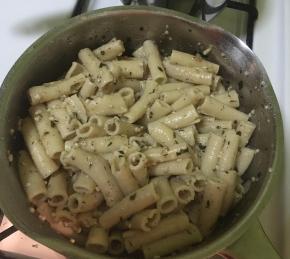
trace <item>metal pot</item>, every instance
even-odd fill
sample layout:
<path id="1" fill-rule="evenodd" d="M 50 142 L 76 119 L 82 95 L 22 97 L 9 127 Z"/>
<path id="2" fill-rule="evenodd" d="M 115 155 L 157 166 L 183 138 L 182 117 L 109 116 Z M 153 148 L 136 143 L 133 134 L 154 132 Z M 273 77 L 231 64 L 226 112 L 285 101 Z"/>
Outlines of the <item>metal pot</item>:
<path id="1" fill-rule="evenodd" d="M 154 39 L 164 54 L 169 53 L 173 48 L 189 52 L 199 51 L 209 45 L 213 46 L 209 59 L 221 64 L 221 73 L 225 79 L 234 82 L 233 86 L 240 93 L 242 110 L 248 113 L 253 109 L 255 110 L 252 120 L 258 125 L 250 145 L 260 149 L 246 175 L 246 179 L 256 176 L 260 179 L 254 182 L 244 198 L 225 218 L 221 219 L 215 231 L 203 242 L 180 254 L 174 258 L 203 258 L 214 254 L 228 247 L 227 251 L 242 258 L 279 258 L 266 240 L 256 218 L 270 196 L 276 178 L 283 171 L 283 128 L 279 106 L 267 75 L 261 63 L 246 45 L 234 36 L 215 26 L 209 25 L 184 14 L 159 8 L 147 7 L 115 7 L 91 12 L 69 20 L 57 28 L 50 31 L 33 44 L 19 59 L 8 74 L 0 90 L 0 164 L 1 168 L 0 177 L 0 205 L 6 215 L 17 228 L 32 238 L 57 251 L 71 258 L 108 258 L 108 256 L 94 254 L 70 243 L 63 237 L 54 232 L 48 225 L 41 223 L 37 217 L 29 212 L 29 205 L 19 181 L 17 172 L 16 159 L 10 164 L 7 158 L 8 150 L 16 156 L 18 148 L 23 145 L 20 136 L 12 137 L 10 133 L 11 128 L 16 129 L 19 117 L 27 113 L 28 102 L 26 96 L 26 90 L 31 86 L 54 80 L 63 74 L 69 67 L 72 61 L 76 59 L 78 50 L 85 47 L 95 47 L 114 37 L 122 39 L 125 43 L 129 52 L 139 46 L 146 39 Z M 170 34 L 164 33 L 166 29 Z"/>

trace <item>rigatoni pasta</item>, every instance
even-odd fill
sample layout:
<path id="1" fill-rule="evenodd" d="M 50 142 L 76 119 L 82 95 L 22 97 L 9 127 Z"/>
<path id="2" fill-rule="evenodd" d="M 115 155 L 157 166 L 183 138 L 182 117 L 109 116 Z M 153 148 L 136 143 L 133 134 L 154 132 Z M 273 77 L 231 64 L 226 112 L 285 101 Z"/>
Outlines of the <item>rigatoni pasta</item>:
<path id="1" fill-rule="evenodd" d="M 27 196 L 41 218 L 47 221 L 54 230 L 68 237 L 81 233 L 82 243 L 73 239 L 76 243 L 95 253 L 102 253 L 123 257 L 138 250 L 142 252 L 146 259 L 168 255 L 200 242 L 212 232 L 219 218 L 226 215 L 242 197 L 244 190 L 242 176 L 250 165 L 257 151 L 247 146 L 256 127 L 248 114 L 239 110 L 240 104 L 238 89 L 228 87 L 219 72 L 220 66 L 198 55 L 175 50 L 167 57 L 161 57 L 157 42 L 148 39 L 133 53 L 133 57 L 128 56 L 122 40 L 114 39 L 94 49 L 85 48 L 78 51 L 78 60 L 56 81 L 32 87 L 27 91 L 30 102 L 29 116 L 23 119 L 21 130 L 28 152 L 20 150 L 18 164 L 20 181 Z M 141 257 L 140 253 L 132 256 Z"/>

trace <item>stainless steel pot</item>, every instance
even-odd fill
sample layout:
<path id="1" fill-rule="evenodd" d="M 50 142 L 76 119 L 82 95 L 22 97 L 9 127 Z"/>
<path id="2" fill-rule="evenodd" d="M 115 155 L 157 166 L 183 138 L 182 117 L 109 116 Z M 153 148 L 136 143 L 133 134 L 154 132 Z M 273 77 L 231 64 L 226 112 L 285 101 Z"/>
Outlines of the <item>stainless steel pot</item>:
<path id="1" fill-rule="evenodd" d="M 224 218 L 220 221 L 216 229 L 204 242 L 182 253 L 174 258 L 205 258 L 230 246 L 229 252 L 244 258 L 279 258 L 265 240 L 256 218 L 270 196 L 276 178 L 283 171 L 283 137 L 282 122 L 279 107 L 268 77 L 261 63 L 246 45 L 234 36 L 217 27 L 200 22 L 193 18 L 183 14 L 159 8 L 146 7 L 115 7 L 96 11 L 71 19 L 42 37 L 31 46 L 19 59 L 10 71 L 3 84 L 0 91 L 0 205 L 4 212 L 16 227 L 32 238 L 55 250 L 71 258 L 108 258 L 107 256 L 97 255 L 71 244 L 64 238 L 56 233 L 45 224 L 41 223 L 35 215 L 29 212 L 29 206 L 23 190 L 19 182 L 15 160 L 10 164 L 7 158 L 8 149 L 16 156 L 18 148 L 23 145 L 20 136 L 12 137 L 9 130 L 17 127 L 18 118 L 27 114 L 28 103 L 25 92 L 31 86 L 54 80 L 64 73 L 76 58 L 78 50 L 85 47 L 95 47 L 114 37 L 120 38 L 124 41 L 129 52 L 140 46 L 145 39 L 155 39 L 164 55 L 174 48 L 188 52 L 198 51 L 210 45 L 214 46 L 208 59 L 221 64 L 221 73 L 225 79 L 234 82 L 233 86 L 240 93 L 242 110 L 248 113 L 254 109 L 253 121 L 258 125 L 250 145 L 261 149 L 244 178 L 249 179 L 254 176 L 259 177 L 259 181 L 254 182 L 242 201 Z M 169 34 L 164 33 L 167 28 Z"/>

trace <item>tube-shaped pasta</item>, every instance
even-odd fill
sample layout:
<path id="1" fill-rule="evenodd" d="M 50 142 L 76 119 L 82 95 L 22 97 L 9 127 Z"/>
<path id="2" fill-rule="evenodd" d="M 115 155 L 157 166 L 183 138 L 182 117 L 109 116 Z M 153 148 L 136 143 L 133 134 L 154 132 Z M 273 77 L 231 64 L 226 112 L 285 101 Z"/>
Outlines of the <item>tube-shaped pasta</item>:
<path id="1" fill-rule="evenodd" d="M 165 91 L 160 93 L 160 99 L 164 102 L 171 105 L 172 104 L 177 100 L 183 95 L 183 92 L 180 90 L 174 90 L 172 91 Z M 172 110 L 172 107 L 171 108 Z"/>
<path id="2" fill-rule="evenodd" d="M 197 84 L 212 85 L 213 79 L 213 74 L 207 72 L 199 68 L 190 67 L 186 66 L 176 65 L 171 64 L 169 61 L 164 61 L 163 64 L 165 68 L 167 75 L 176 79 L 184 82 Z"/>
<path id="3" fill-rule="evenodd" d="M 106 121 L 105 126 L 104 124 L 104 129 L 108 135 L 114 136 L 115 135 L 127 135 L 128 137 L 136 135 L 139 135 L 143 130 L 143 126 L 135 125 L 137 124 L 132 124 L 122 120 L 118 117 L 114 117 Z"/>
<path id="4" fill-rule="evenodd" d="M 225 191 L 223 199 L 222 206 L 220 214 L 223 216 L 225 216 L 230 209 L 233 203 L 234 199 L 234 194 L 238 181 L 238 177 L 237 172 L 233 170 L 228 170 L 230 171 L 223 171 L 225 172 L 219 171 L 218 170 L 217 175 L 221 181 L 225 184 Z"/>
<path id="5" fill-rule="evenodd" d="M 90 49 L 86 48 L 85 49 L 81 49 L 78 54 L 78 57 L 82 63 L 94 80 L 97 80 L 98 76 L 98 73 L 101 62 L 94 54 Z"/>
<path id="6" fill-rule="evenodd" d="M 225 140 L 224 145 L 222 149 L 220 158 L 218 164 L 218 169 L 222 171 L 226 171 L 234 168 L 239 145 L 239 137 L 236 133 L 235 130 L 229 130 L 225 132 Z"/>
<path id="7" fill-rule="evenodd" d="M 84 66 L 77 62 L 72 62 L 72 64 L 68 71 L 67 72 L 65 76 L 65 79 L 67 79 L 82 73 L 82 74 L 87 75 L 88 75 L 88 71 L 86 70 Z"/>
<path id="8" fill-rule="evenodd" d="M 147 163 L 147 158 L 143 153 L 139 152 L 132 152 L 128 157 L 128 159 L 129 167 L 133 175 L 139 184 L 139 185 L 143 186 L 148 183 L 148 178 Z"/>
<path id="9" fill-rule="evenodd" d="M 26 194 L 29 201 L 34 204 L 38 204 L 40 202 L 44 201 L 47 195 L 47 192 L 46 187 L 44 181 L 32 161 L 29 155 L 26 151 L 22 150 L 19 153 L 18 166 L 20 179 L 24 190 Z"/>
<path id="10" fill-rule="evenodd" d="M 78 193 L 85 194 L 89 194 L 93 193 L 96 189 L 96 184 L 90 176 L 86 174 L 81 172 L 82 173 L 79 173 L 74 181 L 72 186 L 74 191 Z"/>
<path id="11" fill-rule="evenodd" d="M 211 96 L 216 99 L 222 103 L 226 105 L 231 107 L 236 108 L 240 106 L 238 93 L 234 90 L 231 90 L 224 93 Z"/>
<path id="12" fill-rule="evenodd" d="M 209 135 L 205 152 L 202 156 L 201 163 L 201 170 L 206 176 L 210 176 L 213 172 L 217 165 L 218 159 L 219 159 L 219 155 L 222 149 L 224 142 L 224 138 L 213 133 Z"/>
<path id="13" fill-rule="evenodd" d="M 108 206 L 110 207 L 117 203 L 118 201 L 122 199 L 123 195 L 118 185 L 111 172 L 110 167 L 107 161 L 101 157 L 97 155 L 87 152 L 78 148 L 73 148 L 70 152 L 64 155 L 65 163 L 76 167 L 82 171 L 87 174 L 94 180 L 98 187 L 101 191 L 105 199 Z"/>
<path id="14" fill-rule="evenodd" d="M 236 129 L 237 134 L 240 136 L 240 140 L 239 145 L 240 147 L 244 147 L 248 142 L 252 135 L 256 127 L 257 126 L 253 123 L 249 121 L 238 121 Z"/>
<path id="15" fill-rule="evenodd" d="M 131 253 L 135 251 L 145 245 L 153 242 L 162 238 L 169 236 L 187 229 L 190 225 L 188 217 L 185 213 L 180 212 L 175 214 L 172 214 L 161 220 L 158 225 L 149 232 L 137 231 L 129 231 L 124 233 L 123 236 L 125 240 L 125 246 L 128 253 Z"/>
<path id="16" fill-rule="evenodd" d="M 149 134 L 155 139 L 155 141 L 163 146 L 165 146 L 169 147 L 173 145 L 181 142 L 182 143 L 183 142 L 178 135 L 177 137 L 176 133 L 173 130 L 164 124 L 158 121 L 154 121 L 156 122 L 152 122 L 147 125 Z"/>
<path id="17" fill-rule="evenodd" d="M 236 162 L 236 166 L 238 173 L 240 176 L 244 174 L 244 173 L 247 169 L 251 163 L 253 159 L 255 154 L 255 150 L 245 147 L 243 147 L 237 156 Z"/>
<path id="18" fill-rule="evenodd" d="M 132 88 L 128 87 L 124 87 L 122 88 L 117 92 L 121 95 L 125 102 L 127 106 L 127 107 L 131 107 L 135 102 L 134 91 Z"/>
<path id="19" fill-rule="evenodd" d="M 125 118 L 127 119 L 129 123 L 133 123 L 137 121 L 139 119 L 146 113 L 147 107 L 155 101 L 158 97 L 158 93 L 156 92 L 157 84 L 153 81 L 149 81 L 147 80 L 145 89 L 143 94 L 139 100 L 132 106 L 130 108 L 128 112 L 124 114 Z"/>
<path id="20" fill-rule="evenodd" d="M 80 144 L 81 148 L 87 151 L 97 153 L 105 153 L 112 152 L 118 149 L 119 147 L 124 145 L 124 146 L 128 145 L 128 140 L 127 136 L 105 136 L 103 137 L 99 137 L 87 139 L 83 139 L 79 141 L 79 146 Z"/>
<path id="21" fill-rule="evenodd" d="M 112 62 L 114 63 L 120 67 L 121 71 L 121 75 L 126 78 L 142 79 L 144 75 L 144 67 L 143 60 L 141 59 L 131 59 L 127 60 L 117 60 Z"/>
<path id="22" fill-rule="evenodd" d="M 47 154 L 41 142 L 40 137 L 34 124 L 31 118 L 27 117 L 22 121 L 22 126 L 21 131 L 26 145 L 28 149 L 34 163 L 39 172 L 43 178 L 47 178 L 48 177 L 59 168 L 59 165 L 54 162 Z"/>
<path id="23" fill-rule="evenodd" d="M 29 88 L 28 93 L 29 98 L 31 105 L 35 105 L 50 101 L 58 98 L 76 93 L 81 87 L 85 80 L 86 79 L 84 74 L 79 74 L 70 78 L 57 81 L 47 84 L 36 86 Z"/>
<path id="24" fill-rule="evenodd" d="M 110 233 L 109 238 L 109 243 L 108 252 L 113 255 L 120 255 L 125 251 L 125 247 L 123 238 L 121 232 L 117 231 L 114 231 Z"/>
<path id="25" fill-rule="evenodd" d="M 153 41 L 149 40 L 145 40 L 143 44 L 143 49 L 145 53 L 145 55 L 147 59 L 148 65 L 152 79 L 158 83 L 159 84 L 165 83 L 167 79 L 167 77 L 165 73 L 160 55 L 158 48 Z"/>
<path id="26" fill-rule="evenodd" d="M 67 188 L 66 173 L 63 169 L 61 169 L 56 172 L 49 177 L 47 188 L 48 204 L 53 207 L 60 207 L 64 206 L 67 201 L 68 196 L 67 192 Z"/>
<path id="27" fill-rule="evenodd" d="M 190 124 L 198 123 L 200 120 L 199 114 L 197 112 L 194 106 L 192 104 L 185 107 L 174 113 L 172 113 L 158 120 L 163 123 L 169 127 L 173 129 L 183 128 L 192 125 Z"/>
<path id="28" fill-rule="evenodd" d="M 141 230 L 147 232 L 147 231 L 151 231 L 151 229 L 157 226 L 160 221 L 161 217 L 160 212 L 158 209 L 146 209 L 134 215 L 131 219 L 129 223 L 129 228 L 132 229 Z"/>
<path id="29" fill-rule="evenodd" d="M 165 176 L 159 176 L 154 178 L 150 181 L 154 184 L 157 194 L 159 195 L 159 199 L 157 202 L 157 209 L 163 214 L 168 214 L 175 210 L 177 208 L 178 202 L 169 182 L 168 178 Z"/>
<path id="30" fill-rule="evenodd" d="M 102 137 L 106 135 L 106 132 L 103 127 L 100 127 L 96 124 L 98 123 L 93 123 L 92 120 L 86 123 L 85 123 L 79 127 L 76 131 L 76 135 L 80 138 L 87 138 Z"/>
<path id="31" fill-rule="evenodd" d="M 181 95 L 171 106 L 174 111 L 180 110 L 181 109 L 190 104 L 194 105 L 195 106 L 202 100 L 204 99 L 204 96 L 202 92 L 197 89 L 196 90 L 193 86 L 192 88 L 187 88 L 183 90 L 184 94 Z"/>
<path id="32" fill-rule="evenodd" d="M 75 134 L 75 130 L 80 126 L 80 122 L 76 119 L 71 118 L 63 102 L 59 100 L 55 100 L 48 103 L 48 110 L 52 116 L 51 117 L 51 122 L 52 126 L 56 126 L 61 135 L 63 139 L 67 139 L 72 138 Z"/>
<path id="33" fill-rule="evenodd" d="M 194 125 L 189 126 L 184 128 L 181 128 L 176 130 L 175 133 L 183 139 L 188 145 L 193 146 L 194 146 L 195 142 L 195 135 L 196 129 Z"/>
<path id="34" fill-rule="evenodd" d="M 135 178 L 134 178 L 130 169 L 127 161 L 125 157 L 120 155 L 121 156 L 115 156 L 114 154 L 114 158 L 111 163 L 111 167 L 112 173 L 118 183 L 119 186 L 124 195 L 127 195 L 135 191 L 139 188 L 138 183 Z M 119 152 L 116 153 L 119 154 Z"/>
<path id="35" fill-rule="evenodd" d="M 193 200 L 194 200 L 195 194 L 195 190 L 188 185 L 186 183 L 181 177 L 172 177 L 170 180 L 170 184 L 174 194 L 176 197 L 179 203 L 184 204 L 186 204 Z"/>
<path id="36" fill-rule="evenodd" d="M 162 176 L 179 175 L 188 174 L 192 172 L 193 170 L 193 162 L 191 158 L 187 158 L 183 159 L 178 159 L 176 160 L 159 163 L 149 168 L 150 175 L 153 176 Z"/>
<path id="37" fill-rule="evenodd" d="M 224 197 L 225 190 L 225 186 L 221 181 L 215 180 L 208 180 L 205 186 L 201 205 L 201 209 L 198 222 L 198 226 L 202 234 L 205 235 L 209 234 L 213 227 L 217 221 L 222 209 L 222 204 Z"/>
<path id="38" fill-rule="evenodd" d="M 135 192 L 129 195 L 124 198 L 114 206 L 108 210 L 104 212 L 99 219 L 101 226 L 108 229 L 117 224 L 122 220 L 124 220 L 128 218 L 132 215 L 152 205 L 157 202 L 159 198 L 152 183 L 151 183 L 139 189 Z"/>
<path id="39" fill-rule="evenodd" d="M 91 228 L 86 242 L 86 249 L 91 250 L 89 251 L 95 252 L 101 254 L 107 252 L 109 244 L 109 238 L 107 230 L 97 226 L 95 226 Z"/>
<path id="40" fill-rule="evenodd" d="M 197 124 L 197 126 L 199 133 L 208 133 L 221 134 L 223 131 L 234 128 L 233 127 L 233 121 L 221 120 L 215 120 L 214 118 L 210 117 L 204 117 L 201 122 Z"/>
<path id="41" fill-rule="evenodd" d="M 172 83 L 168 83 L 160 85 L 158 89 L 161 93 L 163 92 L 179 90 L 191 87 L 194 87 L 194 85 L 189 83 L 179 82 L 170 82 Z"/>
<path id="42" fill-rule="evenodd" d="M 165 102 L 161 100 L 157 99 L 150 108 L 147 109 L 146 114 L 146 119 L 148 122 L 157 120 L 162 117 L 168 115 L 172 110 L 171 106 L 169 105 Z"/>
<path id="43" fill-rule="evenodd" d="M 150 259 L 167 255 L 177 250 L 180 250 L 186 247 L 202 241 L 202 236 L 200 232 L 197 227 L 191 224 L 188 230 L 177 233 L 178 234 L 171 235 L 155 241 L 149 244 L 143 246 L 142 249 L 144 256 L 145 259 Z"/>
<path id="44" fill-rule="evenodd" d="M 69 210 L 73 213 L 78 213 L 90 211 L 95 209 L 103 202 L 104 198 L 101 192 L 93 192 L 95 193 L 87 194 L 75 193 L 71 194 L 68 198 L 67 206 Z"/>
<path id="45" fill-rule="evenodd" d="M 126 103 L 122 97 L 119 93 L 114 93 L 116 94 L 104 95 L 99 97 L 95 97 L 93 100 L 87 99 L 85 101 L 85 105 L 88 115 L 91 116 L 96 114 L 99 115 L 103 115 L 108 116 L 121 114 L 126 113 L 128 109 Z"/>
<path id="46" fill-rule="evenodd" d="M 145 59 L 146 57 L 145 51 L 144 50 L 143 45 L 141 46 L 132 53 L 133 56 L 137 58 L 141 58 Z"/>
<path id="47" fill-rule="evenodd" d="M 172 52 L 169 61 L 173 64 L 184 65 L 182 66 L 197 67 L 202 68 L 209 72 L 217 74 L 219 70 L 219 65 L 208 61 L 200 57 L 196 56 L 183 52 L 175 50 L 172 50 Z"/>
<path id="48" fill-rule="evenodd" d="M 206 96 L 203 103 L 198 107 L 198 111 L 203 114 L 214 117 L 221 120 L 230 120 L 247 121 L 248 119 L 248 115 L 242 112 L 224 104 L 212 97 Z"/>
<path id="49" fill-rule="evenodd" d="M 29 110 L 32 118 L 33 118 L 42 143 L 48 156 L 54 159 L 59 158 L 60 154 L 64 149 L 64 143 L 61 136 L 59 132 L 54 126 L 49 119 L 50 116 L 45 106 L 40 104 L 41 105 L 32 106 Z"/>
<path id="50" fill-rule="evenodd" d="M 123 42 L 114 38 L 107 43 L 102 45 L 93 51 L 94 53 L 100 60 L 105 61 L 112 60 L 122 55 L 125 50 Z"/>
<path id="51" fill-rule="evenodd" d="M 87 78 L 81 88 L 79 92 L 79 95 L 84 99 L 88 98 L 88 97 L 92 96 L 96 93 L 97 87 L 98 86 L 94 83 L 88 78 Z"/>
<path id="52" fill-rule="evenodd" d="M 175 144 L 170 147 L 156 147 L 150 148 L 148 149 L 144 152 L 147 157 L 150 164 L 154 164 L 173 160 L 180 158 L 186 158 L 191 157 L 188 147 L 185 143 L 180 143 L 182 144 Z"/>
<path id="53" fill-rule="evenodd" d="M 65 101 L 67 111 L 68 111 L 71 116 L 72 117 L 76 117 L 83 123 L 87 122 L 88 117 L 87 116 L 86 110 L 82 102 L 79 97 L 76 94 L 69 97 L 65 98 L 64 103 Z"/>

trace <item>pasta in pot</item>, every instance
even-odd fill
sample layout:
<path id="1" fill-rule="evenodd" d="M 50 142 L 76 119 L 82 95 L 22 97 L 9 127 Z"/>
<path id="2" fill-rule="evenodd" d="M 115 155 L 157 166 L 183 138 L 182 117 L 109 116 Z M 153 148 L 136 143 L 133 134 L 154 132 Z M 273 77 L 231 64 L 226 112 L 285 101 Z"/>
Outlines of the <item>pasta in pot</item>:
<path id="1" fill-rule="evenodd" d="M 133 57 L 122 56 L 126 48 L 120 39 L 114 39 L 92 50 L 87 47 L 78 51 L 78 62 L 73 62 L 63 79 L 30 88 L 27 93 L 30 101 L 29 115 L 22 120 L 21 130 L 27 150 L 19 151 L 18 161 L 19 177 L 28 200 L 35 207 L 40 218 L 47 221 L 57 232 L 69 237 L 82 231 L 87 237 L 84 247 L 95 253 L 122 256 L 140 250 L 146 259 L 167 255 L 202 241 L 214 228 L 221 216 L 225 216 L 237 202 L 237 190 L 243 188 L 241 179 L 254 158 L 257 151 L 247 146 L 256 127 L 247 114 L 239 110 L 240 102 L 238 90 L 225 88 L 219 74 L 220 66 L 199 56 L 175 50 L 167 57 L 161 57 L 157 44 L 151 40 L 147 40 L 133 53 Z"/>

